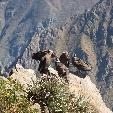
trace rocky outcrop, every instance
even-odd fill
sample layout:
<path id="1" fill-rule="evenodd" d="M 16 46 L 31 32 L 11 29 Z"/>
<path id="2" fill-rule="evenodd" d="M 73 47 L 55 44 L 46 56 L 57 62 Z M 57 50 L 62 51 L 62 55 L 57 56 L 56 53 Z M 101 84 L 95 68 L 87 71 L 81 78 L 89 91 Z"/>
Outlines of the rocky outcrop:
<path id="1" fill-rule="evenodd" d="M 69 76 L 69 88 L 71 92 L 77 95 L 82 95 L 84 96 L 84 100 L 88 101 L 89 102 L 97 109 L 98 113 L 112 113 L 109 109 L 109 107 L 108 109 L 103 101 L 98 89 L 97 89 L 95 84 L 91 82 L 91 80 L 89 76 L 87 76 L 83 79 L 73 75 L 73 74 L 70 73 Z"/>
<path id="2" fill-rule="evenodd" d="M 10 77 L 14 80 L 18 81 L 24 88 L 25 89 L 26 89 L 31 86 L 33 85 L 33 80 L 35 83 L 36 79 L 36 75 L 34 71 L 35 70 L 29 69 L 24 69 L 21 65 L 17 64 L 15 68 L 12 69 L 12 73 Z"/>
<path id="3" fill-rule="evenodd" d="M 109 109 L 109 107 L 108 109 L 103 101 L 98 89 L 97 90 L 96 85 L 91 82 L 90 77 L 87 76 L 87 77 L 83 79 L 84 78 L 80 78 L 75 75 L 74 75 L 70 73 L 68 76 L 69 85 L 68 83 L 69 90 L 71 93 L 77 95 L 75 96 L 80 96 L 80 95 L 84 97 L 84 100 L 88 102 L 93 106 L 95 107 L 98 112 L 99 113 L 112 113 Z M 36 78 L 36 75 L 35 75 L 33 70 L 29 69 L 19 68 L 20 69 L 16 68 L 11 76 L 12 78 L 17 80 L 18 81 L 23 85 L 24 85 L 24 88 L 27 88 L 29 83 L 29 85 L 32 85 L 31 82 L 33 79 L 35 82 Z M 59 81 L 61 81 L 61 77 L 60 79 L 57 73 L 57 71 L 56 71 L 52 68 L 50 67 L 49 69 L 52 74 L 53 72 L 54 77 L 55 75 Z"/>

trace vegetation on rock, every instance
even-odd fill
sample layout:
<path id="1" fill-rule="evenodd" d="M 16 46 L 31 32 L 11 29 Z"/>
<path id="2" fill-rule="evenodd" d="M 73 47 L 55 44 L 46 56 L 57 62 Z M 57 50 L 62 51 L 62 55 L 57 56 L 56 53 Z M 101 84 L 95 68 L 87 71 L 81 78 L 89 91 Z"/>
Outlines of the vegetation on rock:
<path id="1" fill-rule="evenodd" d="M 23 88 L 20 84 L 16 82 L 11 79 L 3 79 L 3 77 L 0 77 L 0 113 L 38 113 L 38 109 L 37 111 L 36 109 L 32 107 L 33 104 L 27 100 L 27 94 L 23 89 Z"/>
<path id="2" fill-rule="evenodd" d="M 37 81 L 31 89 L 30 87 L 30 90 L 28 94 L 29 101 L 30 100 L 31 100 L 35 103 L 39 103 L 42 111 L 42 113 L 46 113 L 44 105 L 45 106 L 48 108 L 48 109 L 50 113 L 97 113 L 96 109 L 91 105 L 90 104 L 90 103 L 85 100 L 83 96 L 77 97 L 73 94 L 70 93 L 68 88 L 68 84 L 64 83 L 62 79 L 58 80 L 58 78 L 52 75 L 53 76 L 46 76 L 42 77 L 39 79 Z"/>

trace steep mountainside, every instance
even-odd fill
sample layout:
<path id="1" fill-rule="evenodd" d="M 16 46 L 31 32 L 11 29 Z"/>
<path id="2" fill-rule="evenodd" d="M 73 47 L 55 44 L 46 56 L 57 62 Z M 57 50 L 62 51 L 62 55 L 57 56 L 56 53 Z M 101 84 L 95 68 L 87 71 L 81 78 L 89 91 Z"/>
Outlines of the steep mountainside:
<path id="1" fill-rule="evenodd" d="M 7 4 L 7 1 L 3 2 L 0 1 L 0 35 L 1 33 L 1 32 L 5 24 L 5 18 L 4 20 L 5 16 L 4 18 L 5 11 L 5 8 Z"/>
<path id="2" fill-rule="evenodd" d="M 2 26 L 1 28 L 0 39 L 0 62 L 4 65 L 12 66 L 17 60 L 17 59 L 21 57 L 26 47 L 27 47 L 31 40 L 31 38 L 35 33 L 37 30 L 37 26 L 41 26 L 45 28 L 46 28 L 49 26 L 56 26 L 64 24 L 66 21 L 66 19 L 75 14 L 84 12 L 85 9 L 90 8 L 95 4 L 98 0 L 73 0 L 1 0 L 3 1 L 0 0 L 0 26 Z M 1 9 L 2 5 L 4 7 Z"/>
<path id="3" fill-rule="evenodd" d="M 0 37 L 0 51 L 1 55 L 0 57 L 0 61 L 4 65 L 13 66 L 17 61 L 25 67 L 35 69 L 37 70 L 38 63 L 31 59 L 31 54 L 36 51 L 40 49 L 40 50 L 47 49 L 51 49 L 55 50 L 55 51 L 58 56 L 65 50 L 69 51 L 71 57 L 75 53 L 79 57 L 83 59 L 92 64 L 93 68 L 89 75 L 91 79 L 97 86 L 100 91 L 104 101 L 105 101 L 107 106 L 111 109 L 113 109 L 113 32 L 113 0 L 101 0 L 90 10 L 84 10 L 89 8 L 97 2 L 97 0 L 76 0 L 78 1 L 70 0 L 30 0 L 11 0 L 5 4 L 5 8 L 0 11 L 5 12 L 5 16 L 2 16 L 2 29 Z M 70 66 L 71 70 L 75 73 L 75 69 L 71 68 L 71 64 Z M 3 18 L 6 18 L 4 23 Z"/>
<path id="4" fill-rule="evenodd" d="M 33 48 L 47 49 L 50 48 L 56 51 L 56 54 L 59 56 L 62 52 L 66 50 L 69 51 L 71 57 L 74 53 L 79 57 L 87 61 L 92 64 L 93 68 L 92 72 L 89 73 L 89 77 L 90 76 L 92 81 L 97 84 L 98 89 L 99 89 L 104 100 L 109 108 L 113 109 L 113 32 L 113 21 L 113 1 L 111 0 L 102 0 L 96 4 L 91 10 L 92 11 L 87 11 L 83 14 L 79 15 L 76 15 L 72 17 L 62 26 L 55 28 L 53 28 L 49 27 L 45 29 L 41 27 L 38 27 L 38 31 L 34 37 L 31 44 L 29 46 L 24 53 L 22 58 L 18 61 L 27 67 L 31 67 L 33 68 L 32 64 L 36 63 L 35 61 L 31 60 L 31 54 L 37 50 L 33 50 Z M 73 73 L 74 72 L 76 70 L 72 69 Z M 36 43 L 38 44 L 34 45 L 34 42 Z"/>

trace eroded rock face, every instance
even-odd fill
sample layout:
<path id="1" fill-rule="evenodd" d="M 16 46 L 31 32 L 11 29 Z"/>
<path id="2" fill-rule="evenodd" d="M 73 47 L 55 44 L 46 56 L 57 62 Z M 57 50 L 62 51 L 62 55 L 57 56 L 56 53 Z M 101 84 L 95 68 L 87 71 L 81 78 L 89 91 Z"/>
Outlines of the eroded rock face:
<path id="1" fill-rule="evenodd" d="M 24 69 L 21 65 L 17 64 L 16 63 L 16 67 L 12 69 L 12 75 L 10 77 L 14 80 L 18 81 L 24 88 L 25 89 L 29 88 L 28 87 L 33 85 L 33 80 L 35 83 L 36 79 L 36 75 L 34 71 L 35 70 L 29 69 Z"/>
<path id="2" fill-rule="evenodd" d="M 103 101 L 98 89 L 97 89 L 95 84 L 91 82 L 91 81 L 90 77 L 87 76 L 83 79 L 73 75 L 73 74 L 70 73 L 69 78 L 69 88 L 71 92 L 77 95 L 84 95 L 84 99 L 92 104 L 98 111 L 98 113 L 105 113 L 103 112 L 108 113 L 112 113 L 109 108 L 108 109 Z"/>
<path id="3" fill-rule="evenodd" d="M 84 12 L 84 9 L 90 8 L 99 0 L 86 0 L 88 1 L 82 0 L 76 0 L 78 1 L 70 0 L 71 1 L 67 0 L 34 0 L 10 0 L 11 1 L 6 0 L 2 0 L 1 2 L 0 0 L 0 55 L 0 60 L 5 67 L 6 63 L 8 67 L 12 67 L 12 65 L 16 64 L 17 60 L 17 59 L 21 58 L 24 52 L 26 47 L 28 46 L 31 41 L 33 36 L 34 36 L 36 31 L 37 31 L 37 27 L 41 27 L 40 26 L 45 29 L 46 28 L 50 26 L 53 27 L 59 26 L 64 24 L 68 18 L 76 14 Z M 38 32 L 40 32 L 39 29 Z M 44 41 L 40 42 L 43 43 L 43 42 Z"/>
<path id="4" fill-rule="evenodd" d="M 70 18 L 66 24 L 60 27 L 54 28 L 48 27 L 50 28 L 46 29 L 43 28 L 37 33 L 40 40 L 39 43 L 39 49 L 48 49 L 48 48 L 52 49 L 56 52 L 57 56 L 60 56 L 63 51 L 66 50 L 70 53 L 70 56 L 72 56 L 74 52 L 76 55 L 82 59 L 83 59 L 91 64 L 93 68 L 91 72 L 88 74 L 93 82 L 94 83 L 95 83 L 100 91 L 104 101 L 105 101 L 107 106 L 112 109 L 113 107 L 113 101 L 112 103 L 113 97 L 113 76 L 112 78 L 113 72 L 113 44 L 112 39 L 113 35 L 112 31 L 112 27 L 113 21 L 112 23 L 113 17 L 113 5 L 112 0 L 102 0 L 96 4 L 91 10 L 92 11 L 87 11 L 83 14 Z M 27 58 L 25 57 L 24 59 L 24 55 L 30 52 L 29 48 L 29 52 L 25 52 L 23 56 L 21 62 L 25 59 Z M 75 68 L 73 69 L 70 67 L 71 70 L 75 72 Z M 32 47 L 31 43 L 28 48 Z M 30 67 L 30 62 L 28 64 Z"/>
<path id="5" fill-rule="evenodd" d="M 69 90 L 71 93 L 76 95 L 77 97 L 82 96 L 84 97 L 84 101 L 86 101 L 90 103 L 98 112 L 99 113 L 112 113 L 109 108 L 108 109 L 103 101 L 98 89 L 97 89 L 95 84 L 92 83 L 90 77 L 87 76 L 87 77 L 83 79 L 83 78 L 78 77 L 70 73 L 69 72 L 68 79 L 69 83 L 68 84 Z M 30 84 L 31 86 L 32 84 L 32 79 L 35 83 L 36 79 L 36 75 L 33 70 L 29 69 L 25 69 L 21 67 L 23 66 L 17 66 L 19 67 L 15 67 L 17 68 L 13 70 L 13 74 L 11 76 L 13 79 L 18 81 L 19 82 L 23 85 L 26 90 Z M 57 71 L 50 67 L 49 69 L 50 73 L 52 73 L 55 77 L 56 75 L 56 79 L 58 79 L 60 83 L 61 82 L 62 82 L 61 78 L 58 75 Z M 46 76 L 45 74 L 44 76 Z"/>

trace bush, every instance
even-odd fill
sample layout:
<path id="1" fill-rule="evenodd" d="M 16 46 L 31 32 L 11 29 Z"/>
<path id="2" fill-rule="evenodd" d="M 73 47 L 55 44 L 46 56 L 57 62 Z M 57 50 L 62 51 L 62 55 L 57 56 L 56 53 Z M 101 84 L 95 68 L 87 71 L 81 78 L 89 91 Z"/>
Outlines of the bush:
<path id="1" fill-rule="evenodd" d="M 27 95 L 28 94 L 24 91 L 22 86 L 18 83 L 10 79 L 8 80 L 9 79 L 4 80 L 3 77 L 0 77 L 0 113 L 38 113 L 37 110 L 31 107 L 32 105 L 32 103 L 31 103 L 26 99 Z"/>
<path id="2" fill-rule="evenodd" d="M 30 88 L 29 95 L 28 93 L 28 98 L 32 100 L 33 101 L 35 102 L 33 103 L 39 103 L 41 107 L 43 113 L 45 113 L 44 106 L 47 106 L 50 113 L 97 113 L 95 109 L 87 102 L 86 102 L 82 96 L 77 97 L 76 98 L 74 94 L 70 94 L 69 92 L 68 85 L 63 82 L 62 81 L 57 79 L 57 78 L 53 76 L 49 76 L 49 79 L 48 76 L 44 77 L 43 77 L 39 79 L 38 79 L 36 83 L 34 83 L 34 86 Z"/>

